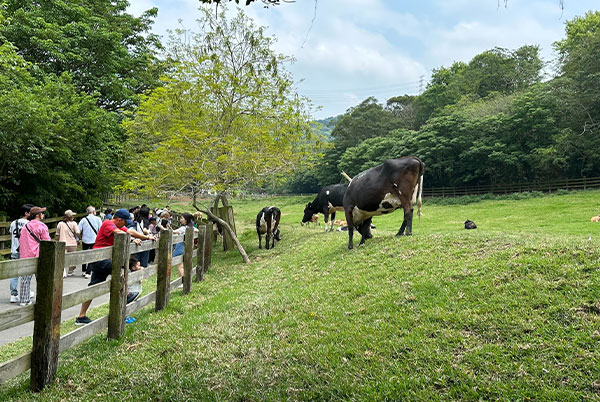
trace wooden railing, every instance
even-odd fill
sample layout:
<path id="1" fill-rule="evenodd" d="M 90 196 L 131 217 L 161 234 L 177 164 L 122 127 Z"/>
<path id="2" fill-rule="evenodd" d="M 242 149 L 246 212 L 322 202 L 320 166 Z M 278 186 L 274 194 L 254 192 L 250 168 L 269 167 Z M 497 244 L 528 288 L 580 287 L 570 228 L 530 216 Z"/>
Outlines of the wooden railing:
<path id="1" fill-rule="evenodd" d="M 584 178 L 577 179 L 566 179 L 558 180 L 494 185 L 469 186 L 457 187 L 425 187 L 423 190 L 423 197 L 451 197 L 482 194 L 506 194 L 530 191 L 534 191 L 549 192 L 561 189 L 570 190 L 583 190 L 600 188 L 600 177 L 588 178 Z"/>
<path id="2" fill-rule="evenodd" d="M 0 313 L 0 330 L 5 330 L 34 320 L 33 345 L 32 351 L 0 364 L 0 384 L 30 369 L 30 388 L 34 391 L 40 391 L 55 378 L 59 354 L 79 344 L 101 331 L 108 329 L 108 338 L 117 339 L 123 336 L 125 317 L 154 302 L 156 312 L 168 306 L 170 292 L 183 283 L 183 295 L 190 292 L 192 284 L 193 258 L 197 257 L 195 281 L 201 281 L 210 264 L 212 244 L 211 237 L 212 225 L 200 225 L 197 234 L 192 228 L 188 228 L 185 235 L 185 250 L 182 256 L 172 257 L 173 244 L 184 242 L 184 235 L 174 235 L 171 230 L 162 231 L 158 242 L 147 241 L 138 246 L 130 242 L 130 236 L 125 233 L 116 234 L 113 247 L 65 253 L 65 243 L 50 241 L 41 241 L 39 257 L 17 260 L 0 261 L 0 279 L 36 274 L 37 278 L 36 304 L 6 311 Z M 63 295 L 63 267 L 99 261 L 112 258 L 111 280 Z M 61 311 L 110 292 L 109 314 L 60 337 Z M 142 280 L 157 274 L 156 290 L 127 305 L 127 285 Z M 129 273 L 129 255 L 152 249 L 157 249 L 157 263 L 139 271 Z M 171 268 L 183 261 L 185 275 L 171 282 Z M 196 238 L 198 247 L 193 246 Z"/>

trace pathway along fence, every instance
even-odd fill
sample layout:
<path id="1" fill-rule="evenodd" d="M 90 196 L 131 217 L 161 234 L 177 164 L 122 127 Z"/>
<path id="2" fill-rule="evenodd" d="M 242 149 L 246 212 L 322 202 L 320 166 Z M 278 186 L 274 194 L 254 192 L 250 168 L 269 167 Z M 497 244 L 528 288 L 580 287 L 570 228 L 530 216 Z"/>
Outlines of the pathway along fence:
<path id="1" fill-rule="evenodd" d="M 130 242 L 130 236 L 125 233 L 116 234 L 113 247 L 65 253 L 65 243 L 53 241 L 41 241 L 39 257 L 17 260 L 0 261 L 0 279 L 37 274 L 36 304 L 0 313 L 0 330 L 5 330 L 34 320 L 32 351 L 0 364 L 0 384 L 30 369 L 30 390 L 40 391 L 55 378 L 59 354 L 81 343 L 96 334 L 108 328 L 108 339 L 117 339 L 123 336 L 125 317 L 154 302 L 156 311 L 160 311 L 168 305 L 170 292 L 183 283 L 183 295 L 189 293 L 192 285 L 193 258 L 197 256 L 195 282 L 201 281 L 210 264 L 212 244 L 211 239 L 212 225 L 200 225 L 197 233 L 188 227 L 185 236 L 185 250 L 182 256 L 172 257 L 173 244 L 184 242 L 184 235 L 174 235 L 171 230 L 162 231 L 158 242 L 147 241 L 138 246 Z M 111 280 L 63 295 L 63 267 L 99 261 L 110 258 L 113 262 Z M 110 292 L 109 314 L 60 337 L 61 311 Z M 156 290 L 127 305 L 127 285 L 157 274 Z M 129 273 L 129 255 L 157 248 L 157 263 L 139 271 Z M 171 281 L 171 268 L 183 261 L 184 266 L 184 276 Z M 193 241 L 197 238 L 197 248 Z"/>
<path id="2" fill-rule="evenodd" d="M 0 216 L 0 261 L 4 255 L 10 255 L 11 242 L 10 225 L 14 220 L 7 221 L 5 216 Z M 63 220 L 63 216 L 57 217 L 47 218 L 42 221 L 44 223 L 48 226 L 51 238 L 56 231 L 56 228 L 59 222 Z M 82 218 L 88 215 L 87 213 L 80 213 L 73 216 L 76 218 Z"/>
<path id="3" fill-rule="evenodd" d="M 600 188 L 600 177 L 584 178 L 577 179 L 566 179 L 551 181 L 546 181 L 496 185 L 467 186 L 463 187 L 433 187 L 423 189 L 423 197 L 450 197 L 483 194 L 505 194 L 529 191 L 534 191 L 549 192 L 561 189 L 572 190 L 583 190 Z"/>

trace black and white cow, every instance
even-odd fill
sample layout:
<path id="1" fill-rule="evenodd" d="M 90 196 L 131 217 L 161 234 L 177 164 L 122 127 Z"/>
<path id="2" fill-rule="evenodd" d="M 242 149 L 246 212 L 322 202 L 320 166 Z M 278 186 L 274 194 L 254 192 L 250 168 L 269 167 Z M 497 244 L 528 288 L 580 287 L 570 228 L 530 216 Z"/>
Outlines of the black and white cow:
<path id="1" fill-rule="evenodd" d="M 272 206 L 270 207 L 266 207 L 261 210 L 257 216 L 256 221 L 256 228 L 259 240 L 259 249 L 262 248 L 261 242 L 263 234 L 266 234 L 266 249 L 270 249 L 269 244 L 272 236 L 272 243 L 271 248 L 274 247 L 275 240 L 279 241 L 281 240 L 280 231 L 278 227 L 280 222 L 281 212 L 278 207 Z"/>
<path id="2" fill-rule="evenodd" d="M 361 246 L 367 239 L 372 237 L 370 229 L 373 216 L 390 213 L 399 208 L 403 208 L 404 212 L 403 222 L 397 234 L 398 236 L 403 235 L 406 229 L 406 235 L 412 235 L 413 205 L 418 203 L 418 216 L 420 217 L 423 177 L 425 165 L 419 158 L 411 156 L 387 160 L 382 164 L 362 172 L 355 176 L 350 183 L 343 199 L 343 204 L 348 226 L 349 239 L 348 248 L 353 249 L 353 232 L 356 227 L 362 237 L 360 242 Z"/>
<path id="3" fill-rule="evenodd" d="M 331 215 L 331 222 L 330 231 L 333 231 L 333 223 L 335 219 L 335 215 L 336 211 L 343 211 L 343 200 L 348 184 L 336 184 L 332 185 L 329 185 L 322 188 L 315 199 L 307 204 L 304 210 L 304 215 L 302 220 L 302 224 L 309 222 L 314 214 L 320 213 L 324 214 L 325 227 L 325 231 L 327 231 L 327 225 L 330 213 Z"/>

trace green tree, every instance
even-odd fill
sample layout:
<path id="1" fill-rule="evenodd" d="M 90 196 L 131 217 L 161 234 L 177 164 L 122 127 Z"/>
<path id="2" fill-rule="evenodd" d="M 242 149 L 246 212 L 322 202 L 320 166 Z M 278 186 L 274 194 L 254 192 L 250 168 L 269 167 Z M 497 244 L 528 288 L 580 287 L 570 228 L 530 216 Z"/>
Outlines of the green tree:
<path id="1" fill-rule="evenodd" d="M 110 111 L 132 110 L 137 103 L 139 94 L 158 85 L 158 78 L 163 68 L 156 58 L 156 52 L 161 46 L 157 36 L 149 32 L 157 12 L 157 8 L 149 9 L 139 19 L 125 12 L 129 3 L 125 0 L 80 0 L 76 1 L 58 0 L 35 1 L 31 0 L 5 0 L 5 13 L 8 23 L 0 25 L 0 35 L 15 45 L 23 58 L 37 66 L 36 76 L 43 80 L 43 74 L 53 74 L 58 77 L 65 72 L 70 73 L 75 89 L 97 97 L 98 105 Z"/>
<path id="2" fill-rule="evenodd" d="M 288 58 L 273 52 L 271 38 L 265 36 L 263 27 L 258 27 L 240 10 L 232 20 L 226 19 L 224 10 L 216 15 L 211 10 L 203 9 L 203 16 L 199 21 L 201 32 L 178 31 L 178 35 L 172 35 L 167 54 L 175 62 L 172 74 L 165 78 L 165 85 L 152 92 L 141 104 L 136 114 L 125 125 L 130 136 L 133 152 L 126 187 L 154 195 L 185 191 L 195 195 L 202 190 L 212 189 L 219 192 L 239 190 L 281 180 L 302 166 L 309 163 L 319 144 L 319 140 L 311 129 L 308 102 L 296 94 L 290 74 L 285 70 L 284 65 Z"/>

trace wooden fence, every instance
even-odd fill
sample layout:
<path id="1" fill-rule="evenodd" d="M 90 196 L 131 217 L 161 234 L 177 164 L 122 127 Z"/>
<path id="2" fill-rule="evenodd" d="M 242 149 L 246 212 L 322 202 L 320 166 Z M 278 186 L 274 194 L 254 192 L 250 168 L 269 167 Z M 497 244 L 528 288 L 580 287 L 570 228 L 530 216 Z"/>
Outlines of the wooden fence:
<path id="1" fill-rule="evenodd" d="M 130 236 L 125 233 L 116 234 L 113 247 L 65 253 L 65 243 L 53 241 L 41 241 L 39 257 L 16 260 L 0 261 L 0 279 L 37 274 L 37 292 L 36 303 L 29 306 L 13 309 L 0 313 L 0 330 L 5 330 L 34 320 L 33 346 L 30 352 L 0 364 L 0 384 L 30 369 L 30 389 L 37 392 L 41 390 L 55 378 L 59 354 L 79 344 L 101 331 L 108 329 L 108 339 L 119 339 L 124 331 L 125 317 L 154 302 L 155 310 L 159 311 L 168 305 L 170 292 L 183 283 L 183 295 L 189 293 L 192 285 L 193 258 L 197 256 L 195 281 L 201 281 L 210 264 L 212 225 L 200 225 L 197 233 L 188 227 L 185 235 L 185 250 L 182 256 L 172 257 L 173 244 L 184 241 L 184 235 L 174 235 L 171 230 L 162 231 L 157 242 L 147 241 L 138 246 L 130 242 Z M 111 280 L 63 295 L 63 267 L 99 261 L 112 258 L 112 273 Z M 110 292 L 109 314 L 60 337 L 61 311 Z M 157 274 L 156 290 L 127 305 L 127 285 Z M 129 255 L 157 248 L 157 263 L 139 271 L 129 273 Z M 182 262 L 184 266 L 184 276 L 171 282 L 171 268 Z M 193 243 L 197 237 L 197 248 Z"/>
<path id="2" fill-rule="evenodd" d="M 0 216 L 0 261 L 4 255 L 10 255 L 11 241 L 11 235 L 9 231 L 10 225 L 14 220 L 7 221 L 7 218 L 4 216 Z M 63 219 L 62 215 L 61 217 L 57 217 L 47 218 L 42 221 L 44 223 L 48 226 L 51 238 L 56 231 L 56 227 Z M 82 218 L 88 215 L 87 213 L 80 213 L 73 216 L 76 218 Z"/>
<path id="3" fill-rule="evenodd" d="M 470 186 L 458 187 L 424 187 L 423 192 L 423 197 L 451 197 L 482 194 L 506 194 L 530 191 L 550 192 L 561 189 L 570 190 L 583 190 L 600 188 L 600 177 L 584 178 L 577 179 L 566 179 L 550 181 L 545 181 L 521 183 L 493 185 Z"/>

